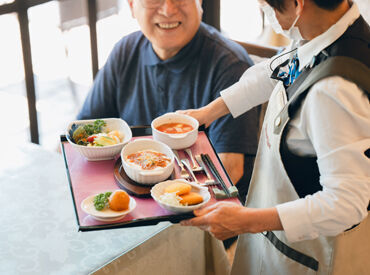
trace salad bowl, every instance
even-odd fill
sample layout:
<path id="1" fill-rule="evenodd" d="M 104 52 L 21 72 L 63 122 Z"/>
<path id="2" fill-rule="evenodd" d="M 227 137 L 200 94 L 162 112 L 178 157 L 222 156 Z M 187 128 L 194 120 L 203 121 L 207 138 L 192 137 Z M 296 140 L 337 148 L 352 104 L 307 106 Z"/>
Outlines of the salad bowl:
<path id="1" fill-rule="evenodd" d="M 105 119 L 98 119 L 105 122 L 105 126 L 102 128 L 102 132 L 118 131 L 122 137 L 117 144 L 100 146 L 89 146 L 77 144 L 73 137 L 74 132 L 77 130 L 79 126 L 89 125 L 93 125 L 96 120 L 80 120 L 72 121 L 68 126 L 66 132 L 66 137 L 71 146 L 76 150 L 88 160 L 93 161 L 107 160 L 112 159 L 121 152 L 122 148 L 132 139 L 132 133 L 130 128 L 127 123 L 123 120 L 119 118 L 109 118 Z"/>

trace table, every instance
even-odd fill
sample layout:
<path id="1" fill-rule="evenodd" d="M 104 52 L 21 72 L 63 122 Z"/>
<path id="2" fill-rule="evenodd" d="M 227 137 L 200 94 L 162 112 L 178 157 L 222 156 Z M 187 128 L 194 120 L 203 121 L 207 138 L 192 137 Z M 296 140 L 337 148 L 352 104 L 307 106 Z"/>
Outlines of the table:
<path id="1" fill-rule="evenodd" d="M 38 145 L 33 144 L 11 145 L 3 143 L 0 147 L 1 156 L 0 161 L 0 274 L 128 274 L 227 274 L 229 270 L 227 258 L 221 242 L 216 240 L 197 228 L 183 227 L 165 222 L 152 226 L 88 232 L 78 232 L 71 196 L 66 175 L 62 155 L 47 151 Z"/>

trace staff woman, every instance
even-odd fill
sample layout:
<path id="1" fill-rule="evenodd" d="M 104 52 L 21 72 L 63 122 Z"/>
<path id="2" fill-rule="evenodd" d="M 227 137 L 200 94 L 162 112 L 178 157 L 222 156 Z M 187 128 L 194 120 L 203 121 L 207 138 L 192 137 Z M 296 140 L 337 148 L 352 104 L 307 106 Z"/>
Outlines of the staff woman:
<path id="1" fill-rule="evenodd" d="M 235 117 L 264 102 L 269 102 L 261 132 L 258 152 L 245 207 L 225 202 L 220 202 L 195 212 L 196 217 L 181 223 L 185 225 L 198 226 L 222 240 L 240 234 L 232 270 L 232 274 L 366 274 L 370 269 L 370 218 L 368 211 L 370 192 L 370 107 L 369 101 L 370 81 L 370 27 L 360 15 L 356 4 L 343 0 L 267 0 L 260 3 L 274 30 L 293 39 L 292 46 L 280 55 L 247 70 L 238 82 L 222 92 L 220 97 L 203 108 L 185 111 L 207 126 L 214 120 L 230 112 Z"/>

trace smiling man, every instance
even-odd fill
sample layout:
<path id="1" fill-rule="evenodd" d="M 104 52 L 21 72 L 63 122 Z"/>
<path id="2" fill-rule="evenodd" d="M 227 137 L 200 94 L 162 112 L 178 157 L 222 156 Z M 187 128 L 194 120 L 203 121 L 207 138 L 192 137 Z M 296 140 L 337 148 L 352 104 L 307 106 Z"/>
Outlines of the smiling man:
<path id="1" fill-rule="evenodd" d="M 220 96 L 220 91 L 230 86 L 237 81 L 252 62 L 243 48 L 237 44 L 225 38 L 215 29 L 201 22 L 202 14 L 201 0 L 128 0 L 133 17 L 137 19 L 141 30 L 124 37 L 116 44 L 105 65 L 100 71 L 77 119 L 119 117 L 127 121 L 129 125 L 149 125 L 153 119 L 165 113 L 183 109 L 200 108 Z M 237 184 L 242 197 L 245 197 L 257 146 L 258 110 L 254 109 L 235 120 L 229 115 L 218 120 L 206 130 L 233 182 Z"/>

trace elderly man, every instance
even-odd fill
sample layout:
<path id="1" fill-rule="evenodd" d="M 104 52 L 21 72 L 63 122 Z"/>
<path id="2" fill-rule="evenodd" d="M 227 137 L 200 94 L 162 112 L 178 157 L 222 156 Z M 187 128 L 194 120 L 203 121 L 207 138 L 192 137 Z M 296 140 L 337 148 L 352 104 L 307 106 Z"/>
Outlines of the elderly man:
<path id="1" fill-rule="evenodd" d="M 128 0 L 133 17 L 138 21 L 141 31 L 130 34 L 119 41 L 114 48 L 104 67 L 99 73 L 77 119 L 113 117 L 120 117 L 127 121 L 129 125 L 149 125 L 153 119 L 165 113 L 181 109 L 200 108 L 219 96 L 219 92 L 235 83 L 252 62 L 243 48 L 237 44 L 225 38 L 215 29 L 201 22 L 202 13 L 201 0 Z M 237 184 L 244 199 L 249 181 L 257 145 L 258 117 L 258 110 L 254 109 L 234 121 L 231 116 L 218 119 L 207 131 L 211 140 L 233 182 Z M 240 180 L 245 171 L 244 179 Z"/>
<path id="2" fill-rule="evenodd" d="M 209 231 L 220 239 L 240 234 L 232 274 L 368 274 L 370 267 L 370 217 L 369 213 L 370 185 L 370 79 L 370 27 L 360 15 L 357 5 L 347 0 L 261 0 L 261 7 L 275 30 L 293 39 L 291 47 L 281 54 L 246 71 L 241 80 L 221 93 L 221 97 L 201 109 L 187 112 L 208 126 L 214 119 L 230 112 L 236 117 L 256 105 L 269 101 L 261 133 L 257 157 L 245 207 L 224 201 L 194 212 L 197 217 L 181 223 L 185 225 L 194 225 Z"/>

